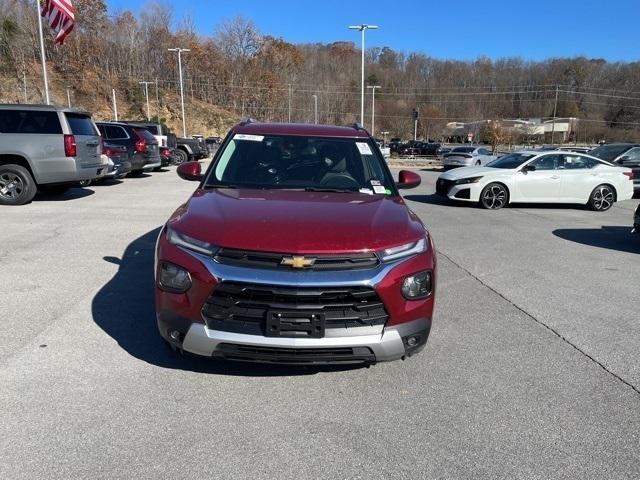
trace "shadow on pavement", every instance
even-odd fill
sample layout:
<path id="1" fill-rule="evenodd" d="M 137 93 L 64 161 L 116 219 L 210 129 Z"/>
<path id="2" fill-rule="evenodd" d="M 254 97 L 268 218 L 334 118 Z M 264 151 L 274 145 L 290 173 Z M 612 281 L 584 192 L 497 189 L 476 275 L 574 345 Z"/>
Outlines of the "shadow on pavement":
<path id="1" fill-rule="evenodd" d="M 88 188 L 74 187 L 62 194 L 54 194 L 43 192 L 39 192 L 34 199 L 34 201 L 67 201 L 74 200 L 90 196 L 95 193 L 93 190 Z"/>
<path id="2" fill-rule="evenodd" d="M 477 204 L 469 202 L 459 202 L 452 200 L 440 195 L 434 194 L 430 194 L 426 195 L 406 195 L 402 197 L 406 200 L 436 205 L 455 207 L 468 207 L 466 208 L 477 206 Z"/>
<path id="3" fill-rule="evenodd" d="M 324 371 L 342 371 L 363 367 L 353 366 L 301 367 L 229 362 L 178 354 L 170 349 L 158 333 L 156 324 L 154 300 L 154 274 L 153 270 L 155 243 L 161 227 L 159 227 L 132 241 L 126 249 L 121 259 L 114 257 L 104 257 L 105 261 L 118 265 L 119 269 L 115 276 L 97 292 L 92 302 L 92 313 L 94 321 L 125 350 L 134 357 L 159 367 L 214 374 L 241 376 L 286 376 L 315 374 Z"/>
<path id="4" fill-rule="evenodd" d="M 631 234 L 631 226 L 626 227 L 610 226 L 603 226 L 602 228 L 582 229 L 558 229 L 553 231 L 553 234 L 563 239 L 582 244 L 612 250 L 631 253 L 640 253 L 640 235 Z"/>

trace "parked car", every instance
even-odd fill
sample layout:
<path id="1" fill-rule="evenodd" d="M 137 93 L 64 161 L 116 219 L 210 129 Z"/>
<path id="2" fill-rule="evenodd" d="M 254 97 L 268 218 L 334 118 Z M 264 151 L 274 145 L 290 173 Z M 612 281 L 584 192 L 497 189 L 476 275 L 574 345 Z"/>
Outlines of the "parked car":
<path id="1" fill-rule="evenodd" d="M 0 108 L 0 205 L 21 205 L 31 202 L 38 190 L 53 194 L 61 194 L 81 181 L 101 178 L 107 171 L 107 160 L 102 158 L 99 134 L 89 112 L 46 105 L 2 104 Z"/>
<path id="2" fill-rule="evenodd" d="M 441 146 L 439 143 L 435 143 L 430 141 L 431 142 L 425 142 L 421 143 L 420 147 L 421 149 L 421 155 L 430 156 L 437 155 L 438 151 L 439 150 Z"/>
<path id="3" fill-rule="evenodd" d="M 634 173 L 634 188 L 635 192 L 640 192 L 640 144 L 626 143 L 618 143 L 616 144 L 608 144 L 602 145 L 590 151 L 589 155 L 595 156 L 611 163 L 626 167 L 631 168 Z"/>
<path id="4" fill-rule="evenodd" d="M 189 161 L 196 161 L 208 157 L 209 153 L 206 143 L 202 140 L 195 138 L 185 138 L 177 137 L 176 140 L 176 152 L 175 150 L 176 163 L 180 164 Z"/>
<path id="5" fill-rule="evenodd" d="M 169 140 L 170 130 L 166 124 L 162 123 L 147 121 L 134 121 L 128 120 L 126 121 L 119 121 L 122 123 L 126 123 L 133 126 L 138 127 L 144 128 L 150 132 L 156 139 L 159 147 L 167 147 Z"/>
<path id="6" fill-rule="evenodd" d="M 370 363 L 406 358 L 422 349 L 428 339 L 433 312 L 437 261 L 433 241 L 418 217 L 405 204 L 397 189 L 416 187 L 420 182 L 419 174 L 400 170 L 397 184 L 369 134 L 362 127 L 245 123 L 234 126 L 224 150 L 203 174 L 197 161 L 178 166 L 180 177 L 198 182 L 196 191 L 170 218 L 159 235 L 156 252 L 156 314 L 160 334 L 173 348 L 210 358 L 295 364 Z"/>
<path id="7" fill-rule="evenodd" d="M 125 146 L 129 155 L 128 161 L 131 163 L 132 175 L 138 175 L 145 171 L 149 171 L 161 167 L 161 161 L 158 143 L 155 137 L 145 128 L 120 122 L 97 122 L 98 128 L 105 142 L 118 145 Z"/>
<path id="8" fill-rule="evenodd" d="M 105 179 L 119 179 L 123 178 L 132 171 L 132 167 L 129 161 L 129 157 L 127 149 L 125 146 L 106 142 L 107 143 L 103 143 L 103 154 L 109 158 L 110 166 L 104 178 Z"/>
<path id="9" fill-rule="evenodd" d="M 436 192 L 451 199 L 478 203 L 483 207 L 489 209 L 499 209 L 510 203 L 564 203 L 585 204 L 594 211 L 607 211 L 615 202 L 633 198 L 633 173 L 631 169 L 615 166 L 597 158 L 582 154 L 577 154 L 558 151 L 521 151 L 503 156 L 485 166 L 460 168 L 441 174 L 436 183 Z"/>
<path id="10" fill-rule="evenodd" d="M 477 165 L 478 166 L 485 165 L 498 157 L 492 155 L 486 148 L 475 146 L 462 146 L 453 148 L 450 152 L 444 154 L 442 160 L 445 170 L 456 167 Z"/>
<path id="11" fill-rule="evenodd" d="M 163 167 L 171 165 L 174 161 L 174 152 L 171 148 L 164 146 L 159 149 L 160 153 L 161 163 L 161 167 Z"/>
<path id="12" fill-rule="evenodd" d="M 217 136 L 212 136 L 214 137 L 208 137 L 205 139 L 205 143 L 208 149 L 209 155 L 213 155 L 217 150 L 222 142 L 222 138 Z"/>
<path id="13" fill-rule="evenodd" d="M 452 151 L 452 147 L 441 147 L 437 150 L 436 154 L 441 162 L 444 158 L 444 155 Z"/>
<path id="14" fill-rule="evenodd" d="M 640 234 L 640 203 L 635 210 L 634 219 L 634 226 L 632 232 L 638 234 Z"/>

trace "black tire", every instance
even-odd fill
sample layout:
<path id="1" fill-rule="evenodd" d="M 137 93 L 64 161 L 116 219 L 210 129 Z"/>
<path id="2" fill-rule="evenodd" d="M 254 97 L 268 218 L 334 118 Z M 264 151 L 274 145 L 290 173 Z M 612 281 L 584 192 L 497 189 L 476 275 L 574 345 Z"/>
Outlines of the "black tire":
<path id="1" fill-rule="evenodd" d="M 68 185 L 53 185 L 49 186 L 45 185 L 41 185 L 39 188 L 42 193 L 46 195 L 62 195 L 68 191 L 71 187 Z M 80 182 L 80 183 L 82 187 L 82 182 Z"/>
<path id="2" fill-rule="evenodd" d="M 594 211 L 604 212 L 610 209 L 616 201 L 616 193 L 614 188 L 610 185 L 606 184 L 598 185 L 592 192 L 587 203 L 588 208 Z"/>
<path id="3" fill-rule="evenodd" d="M 174 154 L 175 158 L 175 165 L 179 165 L 188 161 L 189 157 L 187 153 L 182 150 L 178 149 L 179 150 L 176 150 Z"/>
<path id="4" fill-rule="evenodd" d="M 494 182 L 484 187 L 480 195 L 480 206 L 486 209 L 491 209 L 495 210 L 503 207 L 509 203 L 509 193 L 507 188 L 503 184 Z"/>
<path id="5" fill-rule="evenodd" d="M 138 170 L 132 170 L 129 174 L 129 176 L 133 177 L 137 177 L 141 176 L 144 172 L 144 170 L 140 169 Z"/>
<path id="6" fill-rule="evenodd" d="M 86 180 L 83 180 L 79 182 L 80 187 L 82 187 L 84 188 L 89 186 L 94 182 L 90 179 Z"/>
<path id="7" fill-rule="evenodd" d="M 157 167 L 153 169 L 154 172 L 158 172 L 162 171 L 162 167 L 163 169 L 162 165 L 161 167 Z"/>
<path id="8" fill-rule="evenodd" d="M 33 178 L 27 169 L 19 165 L 11 164 L 0 165 L 0 205 L 23 205 L 32 201 L 37 192 L 37 187 Z"/>
<path id="9" fill-rule="evenodd" d="M 481 166 L 481 162 L 482 161 L 478 160 L 475 165 L 477 166 Z"/>

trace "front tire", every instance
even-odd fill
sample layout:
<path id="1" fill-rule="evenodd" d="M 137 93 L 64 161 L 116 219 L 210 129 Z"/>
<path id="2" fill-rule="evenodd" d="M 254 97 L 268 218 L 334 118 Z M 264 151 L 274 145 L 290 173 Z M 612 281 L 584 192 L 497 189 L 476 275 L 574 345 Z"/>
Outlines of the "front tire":
<path id="1" fill-rule="evenodd" d="M 187 153 L 179 149 L 175 151 L 175 165 L 179 165 L 188 161 L 188 157 Z"/>
<path id="2" fill-rule="evenodd" d="M 0 205 L 23 205 L 32 201 L 36 194 L 37 190 L 36 184 L 28 170 L 20 165 L 10 164 L 0 165 Z"/>
<path id="3" fill-rule="evenodd" d="M 614 189 L 609 185 L 604 184 L 596 187 L 591 194 L 587 205 L 591 210 L 603 212 L 608 210 L 612 207 L 616 200 L 616 194 Z"/>
<path id="4" fill-rule="evenodd" d="M 491 183 L 484 187 L 480 195 L 480 204 L 483 208 L 497 210 L 507 205 L 509 198 L 509 193 L 506 187 L 499 183 Z"/>

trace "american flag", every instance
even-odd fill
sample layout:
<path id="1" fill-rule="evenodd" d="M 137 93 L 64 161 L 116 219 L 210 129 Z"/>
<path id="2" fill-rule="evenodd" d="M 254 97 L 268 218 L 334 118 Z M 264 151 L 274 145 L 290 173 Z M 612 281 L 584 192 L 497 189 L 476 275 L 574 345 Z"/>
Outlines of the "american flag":
<path id="1" fill-rule="evenodd" d="M 70 34 L 73 29 L 75 20 L 74 16 L 75 10 L 70 0 L 41 0 L 41 16 L 46 19 L 53 31 L 57 33 L 53 43 L 62 44 L 67 36 Z"/>

